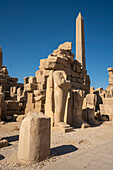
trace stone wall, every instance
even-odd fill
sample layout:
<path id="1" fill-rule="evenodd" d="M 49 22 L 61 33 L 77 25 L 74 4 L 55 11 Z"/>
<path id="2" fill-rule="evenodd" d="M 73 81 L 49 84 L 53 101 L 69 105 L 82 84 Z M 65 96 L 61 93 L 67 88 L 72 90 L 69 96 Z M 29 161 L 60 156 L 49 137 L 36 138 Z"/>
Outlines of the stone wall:
<path id="1" fill-rule="evenodd" d="M 90 90 L 90 79 L 88 75 L 87 76 L 87 71 L 82 69 L 81 64 L 76 60 L 74 60 L 74 54 L 71 52 L 72 48 L 72 43 L 68 42 L 64 42 L 66 43 L 60 45 L 58 48 L 59 49 L 54 50 L 52 54 L 49 55 L 47 59 L 44 59 L 40 60 L 40 64 L 39 69 L 40 70 L 36 71 L 35 77 L 28 77 L 24 78 L 24 88 L 27 93 L 27 100 L 25 112 L 26 114 L 30 111 L 41 112 L 45 113 L 45 109 L 46 99 L 50 99 L 49 105 L 46 106 L 46 108 L 52 107 L 54 110 L 54 102 L 51 100 L 55 100 L 52 97 L 52 92 L 54 88 L 55 84 L 54 85 L 52 81 L 54 73 L 54 72 L 59 71 L 64 71 L 65 75 L 64 77 L 65 81 L 70 81 L 71 88 L 70 89 L 70 96 L 72 93 L 73 89 L 76 90 L 84 90 L 86 95 L 87 94 L 88 94 Z M 49 88 L 49 96 L 47 96 L 47 88 Z M 50 113 L 48 112 L 48 114 L 52 114 Z M 49 82 L 49 86 L 48 84 Z"/>
<path id="2" fill-rule="evenodd" d="M 13 115 L 15 114 L 20 115 L 20 114 L 24 114 L 25 106 L 25 94 L 23 94 L 24 92 L 24 87 L 22 83 L 17 83 L 18 79 L 19 78 L 14 78 L 9 76 L 7 69 L 7 67 L 2 65 L 2 61 L 3 53 L 1 47 L 0 48 L 0 119 L 5 120 L 13 119 Z M 7 117 L 8 116 L 10 117 Z"/>

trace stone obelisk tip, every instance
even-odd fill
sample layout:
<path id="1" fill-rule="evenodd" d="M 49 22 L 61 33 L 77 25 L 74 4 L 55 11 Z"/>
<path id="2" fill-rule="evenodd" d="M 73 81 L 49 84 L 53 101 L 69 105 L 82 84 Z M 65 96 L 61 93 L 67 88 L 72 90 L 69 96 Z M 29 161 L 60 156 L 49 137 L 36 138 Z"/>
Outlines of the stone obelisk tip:
<path id="1" fill-rule="evenodd" d="M 1 46 L 0 47 L 0 70 L 2 66 L 2 60 L 3 54 Z"/>
<path id="2" fill-rule="evenodd" d="M 2 52 L 2 49 L 0 45 L 0 52 Z"/>

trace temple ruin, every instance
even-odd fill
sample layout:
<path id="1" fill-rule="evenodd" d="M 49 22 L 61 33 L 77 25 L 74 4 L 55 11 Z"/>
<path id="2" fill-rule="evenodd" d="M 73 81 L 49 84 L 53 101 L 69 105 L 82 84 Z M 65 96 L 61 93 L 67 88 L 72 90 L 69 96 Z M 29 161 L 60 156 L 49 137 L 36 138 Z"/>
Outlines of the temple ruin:
<path id="1" fill-rule="evenodd" d="M 113 67 L 108 68 L 109 81 L 109 85 L 104 91 L 102 87 L 94 89 L 94 87 L 90 87 L 90 78 L 87 72 L 86 66 L 85 51 L 84 21 L 84 20 L 80 12 L 76 20 L 76 60 L 72 50 L 72 42 L 65 42 L 56 49 L 45 59 L 41 59 L 40 62 L 39 70 L 36 71 L 35 76 L 24 77 L 24 84 L 18 82 L 18 78 L 14 78 L 9 76 L 8 72 L 7 67 L 3 65 L 3 54 L 1 46 L 0 49 L 0 124 L 2 124 L 2 121 L 18 121 L 20 124 L 19 147 L 18 148 L 18 161 L 24 163 L 34 163 L 39 162 L 47 158 L 50 154 L 51 133 L 51 129 L 58 132 L 64 133 L 73 131 L 74 128 L 87 128 L 91 126 L 96 126 L 100 125 L 104 121 L 109 120 L 113 120 Z M 0 148 L 8 146 L 8 141 L 0 138 Z"/>
<path id="2" fill-rule="evenodd" d="M 14 78 L 9 76 L 8 74 L 7 67 L 2 64 L 3 56 L 2 48 L 0 46 L 0 120 L 9 120 L 13 119 L 14 114 L 15 115 L 19 116 L 18 115 L 24 114 L 25 106 L 25 102 L 24 87 L 22 83 L 17 83 L 18 79 L 19 78 Z"/>
<path id="3" fill-rule="evenodd" d="M 31 111 L 32 112 L 43 113 L 51 118 L 51 125 L 52 129 L 64 132 L 72 131 L 73 127 L 88 127 L 91 125 L 99 125 L 98 121 L 101 116 L 107 114 L 110 121 L 112 118 L 112 112 L 113 84 L 112 80 L 113 74 L 113 68 L 108 68 L 109 74 L 109 85 L 105 91 L 102 87 L 95 90 L 93 87 L 90 87 L 90 78 L 87 74 L 85 56 L 85 48 L 84 25 L 84 21 L 80 12 L 76 20 L 76 61 L 74 55 L 71 51 L 72 49 L 72 42 L 66 42 L 60 45 L 59 45 L 58 49 L 54 50 L 52 54 L 49 55 L 47 59 L 41 59 L 40 62 L 39 70 L 36 70 L 35 77 L 31 76 L 24 78 L 24 84 L 18 82 L 17 84 L 18 78 L 13 78 L 8 75 L 7 67 L 2 65 L 3 55 L 2 49 L 0 46 L 0 120 L 17 120 L 22 121 L 25 116 Z"/>

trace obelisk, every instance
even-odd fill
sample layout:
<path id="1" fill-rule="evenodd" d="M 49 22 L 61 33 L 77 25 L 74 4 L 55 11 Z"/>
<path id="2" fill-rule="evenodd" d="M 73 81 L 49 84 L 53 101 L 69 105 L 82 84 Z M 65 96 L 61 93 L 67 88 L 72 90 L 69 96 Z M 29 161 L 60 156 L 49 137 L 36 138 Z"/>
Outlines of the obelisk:
<path id="1" fill-rule="evenodd" d="M 85 53 L 85 44 L 84 29 L 84 21 L 82 16 L 80 12 L 76 20 L 76 60 L 78 60 L 81 64 L 83 69 L 85 70 L 86 68 Z"/>
<path id="2" fill-rule="evenodd" d="M 3 55 L 2 48 L 0 46 L 0 68 L 1 70 L 2 63 L 2 59 Z"/>

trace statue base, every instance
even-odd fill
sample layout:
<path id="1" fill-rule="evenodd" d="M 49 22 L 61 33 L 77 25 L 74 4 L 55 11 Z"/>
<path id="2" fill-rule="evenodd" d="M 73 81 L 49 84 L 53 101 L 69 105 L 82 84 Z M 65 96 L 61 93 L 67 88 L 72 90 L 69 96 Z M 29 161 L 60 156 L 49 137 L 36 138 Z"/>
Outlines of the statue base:
<path id="1" fill-rule="evenodd" d="M 65 133 L 73 131 L 73 128 L 71 127 L 56 127 L 56 126 L 52 128 L 53 130 L 58 132 Z"/>

